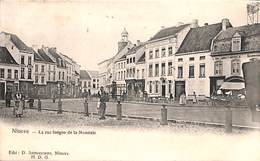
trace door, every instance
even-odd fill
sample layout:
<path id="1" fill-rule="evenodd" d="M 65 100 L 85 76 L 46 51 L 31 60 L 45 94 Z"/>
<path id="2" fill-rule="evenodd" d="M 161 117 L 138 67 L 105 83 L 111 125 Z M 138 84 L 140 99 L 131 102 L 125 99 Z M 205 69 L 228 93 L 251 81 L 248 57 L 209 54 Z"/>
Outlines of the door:
<path id="1" fill-rule="evenodd" d="M 162 85 L 162 97 L 165 97 L 165 91 L 166 93 L 165 85 Z"/>
<path id="2" fill-rule="evenodd" d="M 3 100 L 5 95 L 5 83 L 4 82 L 0 82 L 0 100 Z"/>
<path id="3" fill-rule="evenodd" d="M 178 100 L 179 100 L 180 96 L 184 91 L 185 93 L 185 81 L 176 81 L 175 84 L 175 99 Z"/>

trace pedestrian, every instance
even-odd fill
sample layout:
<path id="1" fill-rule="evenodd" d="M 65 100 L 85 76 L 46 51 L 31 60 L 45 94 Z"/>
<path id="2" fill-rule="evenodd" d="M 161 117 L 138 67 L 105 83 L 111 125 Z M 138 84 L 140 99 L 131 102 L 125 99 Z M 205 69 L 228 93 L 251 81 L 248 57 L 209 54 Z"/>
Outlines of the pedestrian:
<path id="1" fill-rule="evenodd" d="M 197 103 L 197 100 L 196 93 L 197 92 L 193 91 L 193 104 Z"/>
<path id="2" fill-rule="evenodd" d="M 23 111 L 25 108 L 25 95 L 23 94 L 21 94 L 21 100 Z"/>
<path id="3" fill-rule="evenodd" d="M 100 91 L 98 91 L 97 97 L 98 95 L 97 106 L 98 116 L 100 116 L 100 108 L 99 110 L 100 104 L 100 99 L 99 99 L 101 95 L 100 96 Z"/>
<path id="4" fill-rule="evenodd" d="M 10 88 L 7 88 L 7 90 L 5 96 L 6 107 L 10 107 L 11 103 L 12 96 L 12 92 Z"/>
<path id="5" fill-rule="evenodd" d="M 108 102 L 108 95 L 104 90 L 103 86 L 101 86 L 100 91 L 100 95 L 99 97 L 100 101 L 99 108 L 100 118 L 99 118 L 100 120 L 105 119 L 106 102 Z"/>
<path id="6" fill-rule="evenodd" d="M 15 104 L 14 109 L 14 113 L 16 117 L 21 117 L 23 114 L 23 108 L 21 102 L 20 104 L 21 98 L 21 93 L 20 92 L 16 92 L 15 97 L 14 95 Z"/>
<path id="7" fill-rule="evenodd" d="M 87 102 L 88 100 L 88 93 L 86 89 L 84 89 L 84 91 L 82 95 L 84 102 Z"/>
<path id="8" fill-rule="evenodd" d="M 179 104 L 181 105 L 185 105 L 186 103 L 186 96 L 185 92 L 182 92 L 181 96 L 180 94 Z"/>
<path id="9" fill-rule="evenodd" d="M 51 94 L 52 100 L 54 104 L 56 100 L 56 93 L 54 89 Z"/>
<path id="10" fill-rule="evenodd" d="M 170 93 L 170 101 L 173 101 L 173 95 L 174 94 Z"/>

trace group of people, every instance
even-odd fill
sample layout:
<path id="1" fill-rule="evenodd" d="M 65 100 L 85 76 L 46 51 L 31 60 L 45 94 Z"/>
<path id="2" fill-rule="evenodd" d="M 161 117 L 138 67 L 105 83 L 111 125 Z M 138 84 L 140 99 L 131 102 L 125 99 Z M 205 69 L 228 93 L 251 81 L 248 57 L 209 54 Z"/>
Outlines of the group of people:
<path id="1" fill-rule="evenodd" d="M 23 115 L 23 111 L 25 108 L 25 95 L 24 95 L 18 91 L 13 95 L 12 92 L 12 90 L 8 88 L 5 95 L 5 99 L 6 107 L 11 107 L 11 100 L 14 100 L 14 104 L 13 113 L 16 117 L 21 117 Z"/>
<path id="2" fill-rule="evenodd" d="M 180 94 L 179 103 L 181 105 L 185 105 L 187 103 L 186 96 L 185 92 L 182 92 L 181 96 Z M 193 104 L 197 103 L 198 100 L 197 99 L 196 93 L 197 92 L 193 91 L 192 100 Z"/>
<path id="3" fill-rule="evenodd" d="M 98 91 L 98 101 L 97 105 L 98 115 L 100 116 L 99 118 L 100 120 L 104 120 L 105 119 L 106 103 L 107 102 L 109 101 L 109 97 L 108 92 L 107 94 L 104 90 L 104 88 L 102 85 L 100 88 L 100 91 Z M 85 90 L 82 95 L 85 103 L 86 102 L 87 102 L 89 97 L 90 97 L 89 91 L 88 93 L 86 90 Z"/>

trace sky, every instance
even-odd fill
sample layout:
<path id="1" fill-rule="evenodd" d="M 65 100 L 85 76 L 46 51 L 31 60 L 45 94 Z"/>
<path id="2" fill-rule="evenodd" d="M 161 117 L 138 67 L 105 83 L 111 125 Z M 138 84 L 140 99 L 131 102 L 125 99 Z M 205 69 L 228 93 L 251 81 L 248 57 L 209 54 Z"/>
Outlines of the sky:
<path id="1" fill-rule="evenodd" d="M 233 26 L 247 25 L 247 19 L 246 8 L 247 0 L 7 0 L 0 0 L 0 31 L 4 31 L 16 34 L 29 46 L 33 45 L 55 47 L 61 52 L 73 58 L 83 69 L 94 70 L 98 70 L 98 63 L 115 55 L 117 51 L 117 43 L 121 37 L 121 33 L 125 27 L 129 34 L 129 40 L 135 44 L 137 40 L 146 41 L 160 30 L 162 26 L 167 27 L 175 26 L 179 22 L 189 23 L 194 19 L 198 19 L 199 25 L 203 26 L 205 22 L 211 24 L 220 22 L 224 18 L 228 18 Z"/>

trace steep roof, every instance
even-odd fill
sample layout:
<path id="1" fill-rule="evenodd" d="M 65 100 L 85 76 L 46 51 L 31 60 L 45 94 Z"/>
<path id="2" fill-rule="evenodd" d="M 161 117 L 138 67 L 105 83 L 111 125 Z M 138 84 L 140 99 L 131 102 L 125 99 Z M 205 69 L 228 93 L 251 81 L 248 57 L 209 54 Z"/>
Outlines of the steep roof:
<path id="1" fill-rule="evenodd" d="M 213 48 L 212 55 L 227 53 L 234 53 L 231 51 L 232 47 L 232 38 L 237 32 L 241 37 L 241 51 L 238 52 L 260 51 L 260 23 L 257 24 L 247 25 L 237 27 L 229 28 L 226 30 L 221 32 L 216 38 L 213 43 Z"/>
<path id="2" fill-rule="evenodd" d="M 47 62 L 52 63 L 56 63 L 54 62 L 53 62 L 51 58 L 47 55 L 43 49 L 38 49 L 38 54 Z"/>
<path id="3" fill-rule="evenodd" d="M 49 48 L 48 51 L 53 57 L 57 60 L 61 60 L 60 64 L 59 61 L 57 61 L 57 66 L 60 67 L 66 67 L 65 62 L 68 62 L 64 60 L 57 52 L 56 48 Z"/>
<path id="4" fill-rule="evenodd" d="M 127 55 L 134 54 L 141 48 L 145 46 L 143 45 L 137 45 L 139 46 L 135 46 L 130 49 L 126 54 Z"/>
<path id="5" fill-rule="evenodd" d="M 28 47 L 17 35 L 5 32 L 1 32 L 7 35 L 10 35 L 10 39 L 15 46 L 21 51 L 25 51 L 25 52 L 33 54 L 34 53 L 32 48 Z"/>
<path id="6" fill-rule="evenodd" d="M 137 63 L 145 62 L 145 52 L 143 52 L 143 53 L 139 59 L 138 58 Z"/>
<path id="7" fill-rule="evenodd" d="M 6 47 L 0 47 L 0 63 L 7 64 L 11 64 L 18 65 L 18 64 L 14 59 L 7 49 Z"/>
<path id="8" fill-rule="evenodd" d="M 162 29 L 153 36 L 149 41 L 150 41 L 163 38 L 166 37 L 168 37 L 174 35 L 179 32 L 186 27 L 190 25 L 191 24 L 183 24 L 185 25 L 176 26 Z"/>
<path id="9" fill-rule="evenodd" d="M 200 27 L 190 29 L 190 30 L 183 41 L 181 45 L 176 53 L 176 55 L 180 53 L 195 52 L 201 51 L 210 50 L 212 39 L 216 37 L 216 36 L 222 29 L 222 23 L 218 23 L 216 24 L 208 25 Z"/>
<path id="10" fill-rule="evenodd" d="M 98 75 L 98 71 L 88 70 L 87 72 L 89 73 L 90 77 L 97 77 Z"/>
<path id="11" fill-rule="evenodd" d="M 34 61 L 45 61 L 44 58 L 42 58 L 40 54 L 34 50 L 33 49 L 34 55 Z"/>
<path id="12" fill-rule="evenodd" d="M 80 70 L 80 79 L 92 80 L 91 79 L 91 78 L 89 74 L 86 70 Z"/>

